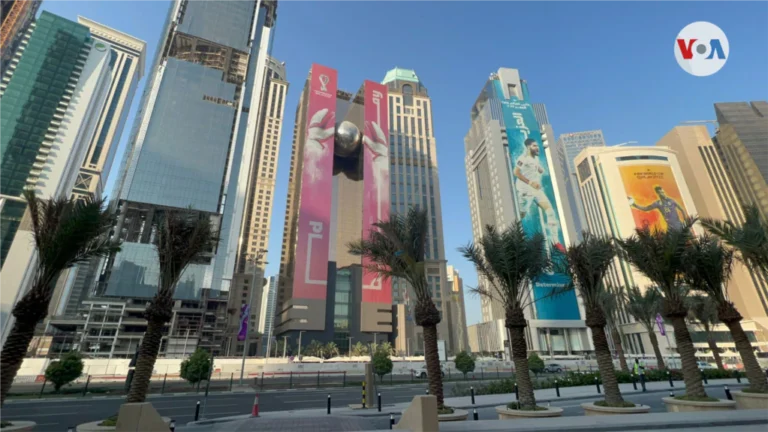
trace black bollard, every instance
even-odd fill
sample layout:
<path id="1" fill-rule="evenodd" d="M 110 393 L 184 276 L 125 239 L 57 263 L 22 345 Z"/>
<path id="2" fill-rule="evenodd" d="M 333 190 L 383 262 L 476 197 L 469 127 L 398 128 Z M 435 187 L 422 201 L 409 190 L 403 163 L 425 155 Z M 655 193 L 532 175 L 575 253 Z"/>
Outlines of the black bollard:
<path id="1" fill-rule="evenodd" d="M 394 423 L 394 414 L 390 414 L 390 419 L 389 428 L 390 430 L 393 429 Z"/>
<path id="2" fill-rule="evenodd" d="M 670 372 L 668 371 L 667 370 L 668 382 L 669 380 L 670 387 L 674 387 L 673 380 Z"/>
<path id="3" fill-rule="evenodd" d="M 642 389 L 642 392 L 646 392 L 645 378 L 644 374 L 641 373 L 640 376 L 640 381 Z"/>
<path id="4" fill-rule="evenodd" d="M 601 390 L 599 380 L 597 376 L 595 376 L 595 383 L 598 395 L 599 394 L 601 394 Z"/>
<path id="5" fill-rule="evenodd" d="M 733 400 L 732 394 L 731 393 L 727 385 L 723 387 L 725 388 L 724 389 L 727 400 Z"/>
<path id="6" fill-rule="evenodd" d="M 175 420 L 171 419 L 169 426 L 169 428 L 170 432 L 175 432 L 176 425 L 175 424 Z"/>
<path id="7" fill-rule="evenodd" d="M 428 395 L 429 395 L 429 388 L 425 389 L 425 394 Z"/>
<path id="8" fill-rule="evenodd" d="M 44 382 L 42 386 L 39 394 L 39 398 L 42 398 L 43 396 L 44 390 L 46 386 L 47 382 L 47 379 L 44 379 Z"/>
<path id="9" fill-rule="evenodd" d="M 82 396 L 84 396 L 88 393 L 87 392 L 91 377 L 89 374 L 87 377 L 87 380 L 85 386 L 83 390 Z"/>
<path id="10" fill-rule="evenodd" d="M 366 407 L 366 384 L 364 380 L 362 383 L 362 408 L 365 409 Z"/>
<path id="11" fill-rule="evenodd" d="M 194 421 L 198 421 L 199 417 L 200 409 L 200 401 L 197 401 L 195 410 Z"/>
<path id="12" fill-rule="evenodd" d="M 382 411 L 381 396 L 381 392 L 377 393 L 378 411 L 380 412 Z"/>
<path id="13" fill-rule="evenodd" d="M 738 370 L 735 370 L 734 373 L 736 377 L 738 383 L 741 383 L 741 379 L 740 374 Z"/>
<path id="14" fill-rule="evenodd" d="M 514 384 L 515 389 L 515 393 L 516 401 L 519 401 L 519 392 L 517 383 L 515 381 L 515 386 Z"/>
<path id="15" fill-rule="evenodd" d="M 475 409 L 473 409 L 473 420 L 475 421 L 479 420 L 479 416 L 477 410 Z"/>
<path id="16" fill-rule="evenodd" d="M 669 397 L 673 398 L 675 397 L 674 392 L 670 391 L 669 393 Z"/>
<path id="17" fill-rule="evenodd" d="M 707 376 L 706 375 L 702 369 L 701 372 L 702 379 L 705 385 L 708 384 Z"/>
<path id="18" fill-rule="evenodd" d="M 636 376 L 633 372 L 632 375 L 632 382 L 634 390 L 637 390 L 637 385 Z"/>
<path id="19" fill-rule="evenodd" d="M 331 413 L 331 396 L 332 395 L 328 394 L 327 399 L 327 414 L 330 415 Z"/>
<path id="20" fill-rule="evenodd" d="M 471 401 L 472 405 L 475 405 L 475 395 L 474 388 L 472 387 L 470 387 L 471 395 Z"/>
<path id="21" fill-rule="evenodd" d="M 555 382 L 555 386 L 556 392 L 557 397 L 561 397 L 559 385 L 559 382 L 556 378 Z"/>

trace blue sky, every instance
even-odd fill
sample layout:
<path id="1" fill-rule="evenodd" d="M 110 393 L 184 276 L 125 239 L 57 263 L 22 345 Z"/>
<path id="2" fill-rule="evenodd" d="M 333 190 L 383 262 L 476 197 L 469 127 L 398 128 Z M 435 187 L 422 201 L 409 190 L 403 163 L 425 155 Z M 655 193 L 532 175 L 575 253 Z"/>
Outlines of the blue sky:
<path id="1" fill-rule="evenodd" d="M 355 92 L 364 79 L 381 80 L 388 69 L 397 66 L 414 69 L 429 91 L 433 104 L 433 118 L 438 154 L 447 260 L 459 269 L 466 286 L 475 286 L 476 274 L 455 250 L 472 239 L 464 164 L 463 139 L 469 127 L 469 110 L 490 73 L 503 66 L 517 68 L 528 82 L 532 101 L 545 103 L 556 134 L 602 128 L 608 144 L 633 141 L 650 146 L 680 121 L 714 119 L 713 102 L 768 100 L 768 2 L 564 2 L 315 2 L 281 1 L 279 5 L 273 56 L 287 63 L 289 90 L 278 168 L 278 181 L 269 250 L 268 274 L 278 273 L 294 113 L 311 62 L 321 63 L 339 69 L 340 87 Z M 164 1 L 47 1 L 40 8 L 74 20 L 79 14 L 143 39 L 148 43 L 150 67 L 169 3 Z M 709 21 L 721 27 L 730 41 L 730 56 L 723 70 L 710 77 L 694 77 L 679 69 L 673 54 L 674 39 L 684 26 L 694 21 Z M 466 308 L 468 325 L 481 321 L 479 299 L 467 295 Z M 120 147 L 125 146 L 145 79 L 137 93 Z M 110 174 L 109 191 L 117 173 Z"/>

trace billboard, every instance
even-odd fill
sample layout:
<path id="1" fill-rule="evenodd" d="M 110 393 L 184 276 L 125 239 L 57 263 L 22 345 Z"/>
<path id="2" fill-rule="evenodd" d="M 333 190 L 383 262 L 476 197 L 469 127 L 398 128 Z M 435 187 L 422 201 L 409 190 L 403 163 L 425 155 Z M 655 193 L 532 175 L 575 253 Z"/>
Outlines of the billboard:
<path id="1" fill-rule="evenodd" d="M 653 230 L 665 231 L 669 228 L 680 229 L 687 215 L 680 191 L 676 182 L 670 165 L 662 164 L 644 164 L 640 165 L 620 165 L 619 169 L 627 196 L 628 202 L 632 212 L 636 227 L 641 228 L 648 226 Z"/>
<path id="2" fill-rule="evenodd" d="M 293 288 L 293 298 L 326 299 L 330 237 L 329 231 L 331 214 L 335 120 L 337 83 L 337 70 L 313 63 L 310 76 L 306 131 L 301 178 L 300 202 Z"/>
<path id="3" fill-rule="evenodd" d="M 518 214 L 524 229 L 528 234 L 543 233 L 549 246 L 564 251 L 564 239 L 556 205 L 554 190 L 543 147 L 540 128 L 530 103 L 513 95 L 508 100 L 504 95 L 500 80 L 494 80 L 496 96 L 500 101 L 503 120 L 507 133 L 511 170 L 513 174 L 513 193 Z M 537 319 L 581 320 L 575 293 L 573 290 L 555 297 L 548 297 L 552 290 L 567 284 L 568 278 L 565 274 L 553 273 L 540 276 L 534 283 L 533 290 Z"/>
<path id="4" fill-rule="evenodd" d="M 363 146 L 363 209 L 362 238 L 367 239 L 374 223 L 389 219 L 390 207 L 390 197 L 388 117 L 389 113 L 388 107 L 387 86 L 366 80 L 364 84 L 364 121 Z M 362 303 L 392 303 L 391 281 L 366 270 L 368 262 L 364 257 L 363 267 Z"/>

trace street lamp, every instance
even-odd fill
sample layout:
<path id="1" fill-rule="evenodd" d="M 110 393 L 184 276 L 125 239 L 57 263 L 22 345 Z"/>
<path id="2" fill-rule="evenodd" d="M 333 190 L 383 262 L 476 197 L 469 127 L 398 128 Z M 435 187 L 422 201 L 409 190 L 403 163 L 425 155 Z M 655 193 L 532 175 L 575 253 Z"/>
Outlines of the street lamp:
<path id="1" fill-rule="evenodd" d="M 351 336 L 348 337 L 349 343 L 349 349 L 348 353 L 350 358 L 352 357 L 352 341 L 353 337 Z"/>
<path id="2" fill-rule="evenodd" d="M 285 358 L 286 356 L 287 340 L 288 336 L 283 336 L 284 342 L 284 346 L 283 353 L 282 357 Z"/>
<path id="3" fill-rule="evenodd" d="M 302 337 L 302 333 L 306 331 L 302 330 L 300 332 L 299 330 L 298 349 L 298 359 L 300 363 L 301 361 L 301 355 Z"/>
<path id="4" fill-rule="evenodd" d="M 252 276 L 253 280 L 250 288 L 249 301 L 247 309 L 248 315 L 246 318 L 246 330 L 241 367 L 241 373 L 239 383 L 242 387 L 243 383 L 246 357 L 249 350 L 249 338 L 251 330 L 250 320 L 251 310 L 253 303 L 253 298 L 257 282 L 256 280 L 259 275 L 261 260 L 268 251 L 265 249 L 259 249 L 256 254 L 249 257 L 249 260 L 252 261 L 254 267 Z M 258 277 L 260 284 L 262 278 Z"/>

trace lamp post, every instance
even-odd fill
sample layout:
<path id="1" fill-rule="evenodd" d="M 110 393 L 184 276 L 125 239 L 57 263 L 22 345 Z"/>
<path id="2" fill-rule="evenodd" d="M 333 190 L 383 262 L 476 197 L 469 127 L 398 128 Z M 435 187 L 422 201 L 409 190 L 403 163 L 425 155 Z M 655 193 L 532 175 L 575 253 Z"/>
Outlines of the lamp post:
<path id="1" fill-rule="evenodd" d="M 349 349 L 348 354 L 351 359 L 352 356 L 352 341 L 353 337 L 352 336 L 348 336 L 349 344 Z"/>
<path id="2" fill-rule="evenodd" d="M 243 386 L 245 363 L 249 348 L 249 339 L 251 331 L 250 318 L 251 311 L 250 309 L 253 304 L 253 298 L 258 278 L 261 284 L 261 277 L 256 277 L 260 275 L 260 268 L 261 260 L 268 250 L 264 249 L 259 249 L 255 255 L 251 255 L 248 259 L 252 261 L 254 268 L 252 278 L 253 280 L 250 288 L 248 308 L 248 315 L 246 318 L 246 331 L 243 349 L 243 353 L 241 365 L 241 371 L 239 385 Z"/>
<path id="3" fill-rule="evenodd" d="M 302 334 L 304 331 L 305 330 L 301 330 L 299 331 L 298 348 L 298 359 L 300 363 L 301 361 L 301 354 L 302 338 Z"/>

